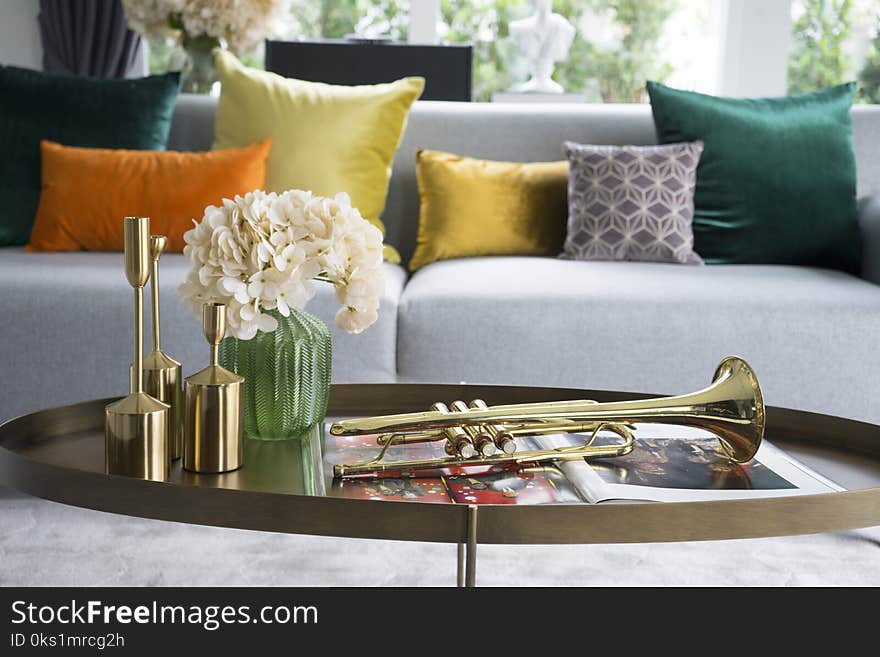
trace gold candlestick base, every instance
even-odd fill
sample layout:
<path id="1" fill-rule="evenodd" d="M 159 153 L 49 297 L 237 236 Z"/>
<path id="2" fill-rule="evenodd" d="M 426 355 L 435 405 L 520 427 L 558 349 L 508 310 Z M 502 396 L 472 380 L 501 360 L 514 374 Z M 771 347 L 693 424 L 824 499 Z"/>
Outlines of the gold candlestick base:
<path id="1" fill-rule="evenodd" d="M 219 473 L 239 469 L 243 462 L 243 397 L 241 388 L 244 379 L 219 366 L 210 366 L 185 380 L 185 402 L 187 411 L 185 421 L 184 469 L 200 473 Z"/>
<path id="2" fill-rule="evenodd" d="M 142 392 L 132 394 L 105 407 L 105 466 L 107 474 L 117 474 L 157 481 L 166 481 L 170 472 L 170 461 L 168 457 L 168 440 L 167 433 L 169 406 Z"/>
<path id="3" fill-rule="evenodd" d="M 211 348 L 210 366 L 185 380 L 184 469 L 201 473 L 222 473 L 240 468 L 243 461 L 243 378 L 227 370 L 218 364 L 217 349 L 225 334 L 225 304 L 206 304 L 203 309 L 203 330 Z"/>
<path id="4" fill-rule="evenodd" d="M 161 351 L 153 351 L 144 358 L 143 371 L 145 392 L 168 405 L 169 407 L 167 436 L 169 445 L 168 449 L 169 459 L 174 460 L 181 459 L 183 452 L 183 403 L 182 380 L 182 365 Z"/>

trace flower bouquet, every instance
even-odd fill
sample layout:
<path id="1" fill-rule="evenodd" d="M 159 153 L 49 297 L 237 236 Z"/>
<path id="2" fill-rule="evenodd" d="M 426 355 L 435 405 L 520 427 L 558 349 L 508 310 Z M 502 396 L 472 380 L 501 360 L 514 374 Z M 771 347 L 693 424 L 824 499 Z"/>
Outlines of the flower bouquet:
<path id="1" fill-rule="evenodd" d="M 359 333 L 377 321 L 380 296 L 384 289 L 381 232 L 362 217 L 344 193 L 331 199 L 296 189 L 279 194 L 256 191 L 206 208 L 203 219 L 184 235 L 184 254 L 193 264 L 178 293 L 200 317 L 204 303 L 226 303 L 229 338 L 222 343 L 219 356 L 223 365 L 245 378 L 245 432 L 252 437 L 271 439 L 294 437 L 310 428 L 325 416 L 330 379 L 331 349 L 329 328 L 322 322 L 302 310 L 315 293 L 315 281 L 333 284 L 340 307 L 335 318 L 337 326 L 348 333 Z"/>
<path id="2" fill-rule="evenodd" d="M 212 50 L 216 47 L 226 48 L 238 55 L 251 54 L 267 36 L 277 32 L 285 17 L 289 15 L 290 0 L 122 0 L 129 28 L 151 41 L 174 39 L 185 54 L 183 60 L 170 64 L 174 68 L 181 68 L 183 73 L 182 91 L 204 94 L 210 92 L 217 77 L 213 62 Z"/>

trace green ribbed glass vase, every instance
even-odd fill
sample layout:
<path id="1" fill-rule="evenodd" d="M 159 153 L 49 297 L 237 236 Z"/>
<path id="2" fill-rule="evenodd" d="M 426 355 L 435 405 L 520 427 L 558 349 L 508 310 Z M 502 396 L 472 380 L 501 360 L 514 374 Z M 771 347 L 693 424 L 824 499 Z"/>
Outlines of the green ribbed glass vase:
<path id="1" fill-rule="evenodd" d="M 267 311 L 279 322 L 275 332 L 259 332 L 251 341 L 228 337 L 220 344 L 219 357 L 221 365 L 245 378 L 244 391 L 244 429 L 248 437 L 265 440 L 282 440 L 294 438 L 306 432 L 323 420 L 326 414 L 331 376 L 331 336 L 326 324 L 308 313 L 292 309 L 287 318 L 276 311 Z"/>

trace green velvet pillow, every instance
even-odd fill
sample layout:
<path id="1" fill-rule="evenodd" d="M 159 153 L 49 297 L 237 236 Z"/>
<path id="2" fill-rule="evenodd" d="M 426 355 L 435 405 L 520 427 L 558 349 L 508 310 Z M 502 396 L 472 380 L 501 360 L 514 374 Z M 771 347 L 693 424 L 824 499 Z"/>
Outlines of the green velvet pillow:
<path id="1" fill-rule="evenodd" d="M 849 83 L 812 93 L 775 98 L 749 99 L 722 98 L 674 89 L 655 82 L 647 82 L 659 142 L 664 143 L 703 141 L 704 148 L 697 171 L 694 222 L 694 250 L 708 263 L 766 263 L 808 265 L 857 272 L 860 265 L 860 233 L 857 221 L 856 168 L 852 142 L 850 111 L 856 83 Z"/>
<path id="2" fill-rule="evenodd" d="M 165 149 L 172 114 L 179 88 L 179 74 L 175 73 L 138 79 L 102 79 L 52 74 L 0 65 L 0 209 L 0 246 L 27 244 L 39 201 L 41 185 L 40 140 L 46 139 L 70 146 L 148 150 Z"/>

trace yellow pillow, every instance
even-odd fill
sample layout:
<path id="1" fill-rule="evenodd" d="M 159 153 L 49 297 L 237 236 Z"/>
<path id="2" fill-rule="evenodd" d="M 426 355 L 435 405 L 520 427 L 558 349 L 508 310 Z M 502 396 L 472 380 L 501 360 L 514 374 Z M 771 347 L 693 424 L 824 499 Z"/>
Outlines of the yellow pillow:
<path id="1" fill-rule="evenodd" d="M 245 146 L 269 138 L 273 145 L 267 163 L 266 190 L 279 192 L 294 188 L 306 189 L 320 195 L 332 196 L 345 191 L 365 218 L 385 232 L 379 218 L 385 205 L 393 158 L 403 133 L 409 109 L 424 89 L 424 78 L 411 77 L 384 84 L 366 86 L 340 86 L 289 79 L 276 74 L 245 67 L 229 52 L 218 50 L 215 58 L 222 87 L 215 122 L 215 149 Z M 386 260 L 399 262 L 399 257 L 393 247 L 385 245 Z"/>
<path id="2" fill-rule="evenodd" d="M 417 153 L 417 178 L 420 197 L 420 215 L 417 245 L 408 267 L 414 271 L 433 261 L 450 258 L 496 255 L 521 255 L 556 256 L 562 251 L 568 215 L 567 200 L 568 165 L 566 161 L 552 162 L 520 163 L 480 160 L 441 152 L 422 150 Z"/>

